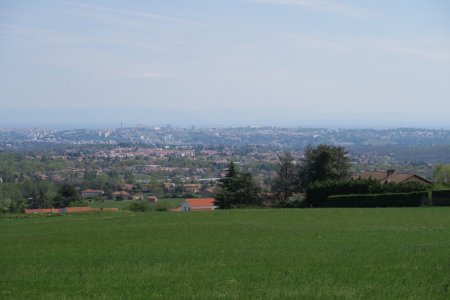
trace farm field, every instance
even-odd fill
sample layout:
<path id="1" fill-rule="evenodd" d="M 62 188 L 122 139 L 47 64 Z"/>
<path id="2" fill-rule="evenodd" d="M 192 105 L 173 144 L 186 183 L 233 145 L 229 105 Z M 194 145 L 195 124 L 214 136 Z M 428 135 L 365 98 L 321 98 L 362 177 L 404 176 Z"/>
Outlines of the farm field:
<path id="1" fill-rule="evenodd" d="M 173 299 L 257 298 L 261 299 L 284 298 L 303 298 L 450 299 L 450 207 L 422 207 L 418 208 L 355 209 L 264 209 L 182 213 L 163 212 L 134 213 L 125 211 L 78 215 L 54 216 L 0 217 L 0 299 L 145 299 L 150 298 Z"/>
<path id="2" fill-rule="evenodd" d="M 99 208 L 103 207 L 106 208 L 114 208 L 125 209 L 129 204 L 139 201 L 133 200 L 103 200 L 105 201 L 100 201 L 90 202 L 89 205 L 90 207 Z M 160 198 L 159 200 L 158 198 L 158 203 L 167 203 L 171 205 L 169 206 L 175 207 L 179 206 L 184 200 L 184 198 Z M 157 204 L 155 203 L 150 203 L 150 206 L 154 206 Z"/>

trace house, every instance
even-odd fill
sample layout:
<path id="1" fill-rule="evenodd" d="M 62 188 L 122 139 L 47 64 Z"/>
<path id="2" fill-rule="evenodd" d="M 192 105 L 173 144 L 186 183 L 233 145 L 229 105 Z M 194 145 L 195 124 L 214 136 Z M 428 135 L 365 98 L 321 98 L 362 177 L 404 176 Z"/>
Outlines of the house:
<path id="1" fill-rule="evenodd" d="M 187 193 L 191 193 L 195 194 L 199 193 L 201 186 L 201 184 L 185 184 L 181 187 L 183 187 L 183 192 Z"/>
<path id="2" fill-rule="evenodd" d="M 84 198 L 94 198 L 98 196 L 102 196 L 104 194 L 103 190 L 86 189 L 81 192 L 81 197 Z"/>
<path id="3" fill-rule="evenodd" d="M 121 200 L 130 199 L 131 195 L 127 192 L 123 191 L 116 191 L 111 194 L 113 199 L 116 200 Z"/>
<path id="4" fill-rule="evenodd" d="M 191 199 L 186 199 L 184 203 L 182 205 L 180 210 L 183 211 L 202 211 L 213 210 L 219 207 L 214 204 L 214 198 L 189 198 Z"/>
<path id="5" fill-rule="evenodd" d="M 132 184 L 124 184 L 122 187 L 122 189 L 126 191 L 131 192 L 133 191 L 134 185 Z"/>
<path id="6" fill-rule="evenodd" d="M 176 185 L 175 183 L 170 182 L 166 182 L 163 184 L 164 186 L 165 191 L 170 193 L 173 192 L 174 192 Z"/>
<path id="7" fill-rule="evenodd" d="M 142 201 L 144 198 L 142 194 L 135 194 L 132 196 L 132 200 Z"/>
<path id="8" fill-rule="evenodd" d="M 151 203 L 155 203 L 158 202 L 158 198 L 155 196 L 148 196 L 147 199 L 147 201 Z"/>
<path id="9" fill-rule="evenodd" d="M 431 184 L 431 181 L 418 175 L 407 173 L 400 173 L 393 170 L 388 170 L 386 171 L 374 171 L 364 172 L 360 174 L 353 177 L 355 179 L 372 179 L 380 181 L 382 183 L 391 183 L 389 182 L 398 183 L 404 183 L 415 182 L 425 184 Z"/>

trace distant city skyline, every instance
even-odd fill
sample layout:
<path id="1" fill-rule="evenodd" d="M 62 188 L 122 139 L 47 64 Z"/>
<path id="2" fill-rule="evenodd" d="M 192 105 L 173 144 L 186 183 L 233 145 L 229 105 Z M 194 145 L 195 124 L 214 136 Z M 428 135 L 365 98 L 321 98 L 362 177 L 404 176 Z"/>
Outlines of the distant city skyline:
<path id="1" fill-rule="evenodd" d="M 422 1 L 286 0 L 240 0 L 102 1 L 25 0 L 0 2 L 0 127 L 96 128 L 143 125 L 148 126 L 196 126 L 200 127 L 229 126 L 264 126 L 366 128 L 419 127 L 424 128 L 450 128 L 450 2 L 441 0 Z"/>

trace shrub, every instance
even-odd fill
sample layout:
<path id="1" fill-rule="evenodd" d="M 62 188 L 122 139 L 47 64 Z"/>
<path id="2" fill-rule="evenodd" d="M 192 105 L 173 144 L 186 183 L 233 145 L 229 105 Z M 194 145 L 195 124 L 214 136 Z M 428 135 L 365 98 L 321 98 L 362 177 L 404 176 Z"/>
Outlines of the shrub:
<path id="1" fill-rule="evenodd" d="M 11 211 L 11 207 L 15 207 L 14 206 L 13 200 L 9 199 L 1 199 L 0 202 L 0 213 L 9 212 Z"/>
<path id="2" fill-rule="evenodd" d="M 388 183 L 382 184 L 380 187 L 379 193 L 404 193 L 421 192 L 430 190 L 431 186 L 428 186 L 417 182 L 397 183 L 390 182 Z"/>
<path id="3" fill-rule="evenodd" d="M 434 182 L 432 185 L 432 189 L 433 191 L 444 190 L 449 190 L 450 188 L 450 183 Z"/>
<path id="4" fill-rule="evenodd" d="M 320 207 L 324 205 L 328 197 L 332 195 L 371 194 L 400 193 L 422 192 L 428 190 L 428 187 L 422 184 L 413 182 L 409 183 L 403 183 L 399 184 L 393 183 L 387 183 L 383 184 L 376 180 L 370 179 L 351 179 L 353 180 L 337 181 L 336 180 L 316 182 L 310 185 L 306 190 L 307 204 L 316 207 Z"/>
<path id="5" fill-rule="evenodd" d="M 25 209 L 27 206 L 26 201 L 23 199 L 17 201 L 10 199 L 3 199 L 1 200 L 0 201 L 0 213 L 4 213 L 8 212 L 15 213 L 23 213 Z"/>
<path id="6" fill-rule="evenodd" d="M 306 197 L 305 194 L 301 193 L 296 193 L 289 197 L 286 202 L 285 207 L 290 208 L 302 208 L 307 207 Z"/>
<path id="7" fill-rule="evenodd" d="M 335 195 L 362 194 L 377 193 L 380 189 L 381 183 L 375 180 L 358 179 L 356 180 L 350 180 L 340 181 L 332 180 L 317 182 L 312 183 L 306 190 L 306 200 L 308 204 L 314 207 L 319 207 L 323 206 L 326 201 L 328 196 Z"/>
<path id="8" fill-rule="evenodd" d="M 88 206 L 88 202 L 84 200 L 80 200 L 72 202 L 69 203 L 69 207 L 86 207 Z"/>
<path id="9" fill-rule="evenodd" d="M 450 206 L 450 190 L 440 190 L 438 191 L 433 191 L 432 194 L 432 205 L 435 206 Z"/>
<path id="10" fill-rule="evenodd" d="M 336 195 L 328 196 L 326 201 L 325 206 L 330 207 L 414 207 L 421 206 L 423 202 L 428 198 L 428 192 L 413 192 L 411 193 L 395 193 L 373 194 L 363 194 L 341 195 Z"/>
<path id="11" fill-rule="evenodd" d="M 171 203 L 165 202 L 157 202 L 155 205 L 155 211 L 167 211 L 172 208 L 173 208 L 173 205 L 169 204 Z"/>
<path id="12" fill-rule="evenodd" d="M 150 210 L 151 209 L 149 203 L 147 202 L 131 202 L 127 207 L 127 209 L 132 211 L 139 212 L 145 212 Z"/>

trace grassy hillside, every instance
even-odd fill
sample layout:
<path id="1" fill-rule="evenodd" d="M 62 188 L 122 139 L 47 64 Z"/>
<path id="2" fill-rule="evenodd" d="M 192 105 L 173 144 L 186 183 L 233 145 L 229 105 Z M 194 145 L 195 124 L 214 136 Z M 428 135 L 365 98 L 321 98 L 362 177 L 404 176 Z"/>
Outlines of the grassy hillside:
<path id="1" fill-rule="evenodd" d="M 265 210 L 244 210 L 180 213 L 166 212 L 136 213 L 126 212 L 48 217 L 0 218 L 0 299 L 24 298 L 28 299 L 95 298 L 105 299 L 192 298 L 308 298 L 449 299 L 450 292 L 450 208 L 428 208 Z"/>

